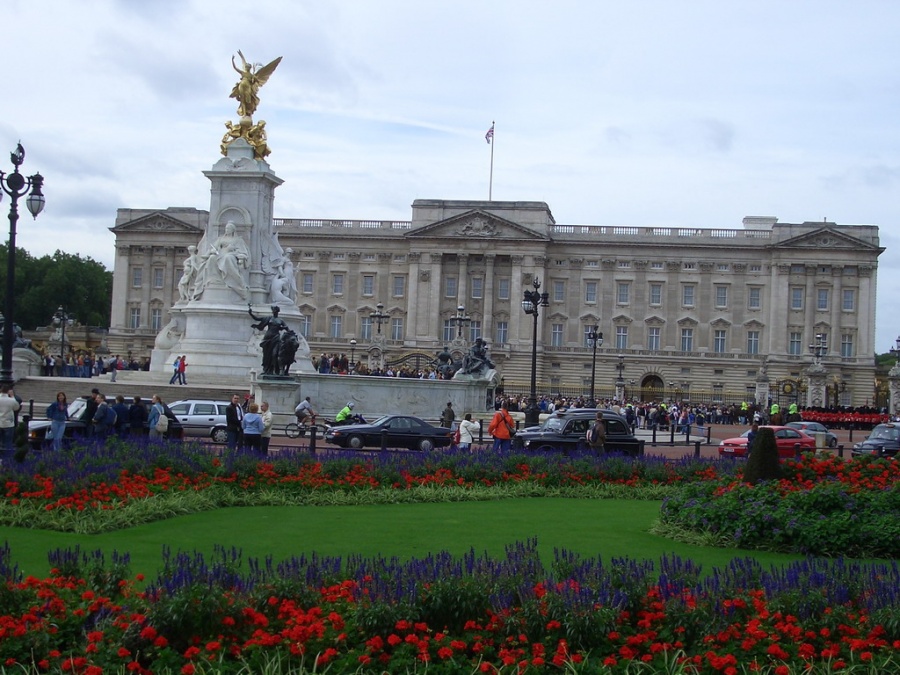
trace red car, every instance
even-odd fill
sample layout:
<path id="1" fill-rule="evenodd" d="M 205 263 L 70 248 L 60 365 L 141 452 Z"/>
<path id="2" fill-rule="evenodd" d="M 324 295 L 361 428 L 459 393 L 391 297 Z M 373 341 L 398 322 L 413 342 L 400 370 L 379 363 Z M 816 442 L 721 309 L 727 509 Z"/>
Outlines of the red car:
<path id="1" fill-rule="evenodd" d="M 814 437 L 807 435 L 801 431 L 790 427 L 782 426 L 759 426 L 760 430 L 764 428 L 773 429 L 780 458 L 793 458 L 796 454 L 796 445 L 800 444 L 800 452 L 816 452 L 816 442 Z M 747 457 L 747 436 L 751 433 L 749 429 L 739 437 L 731 438 L 723 440 L 718 449 L 719 455 L 723 457 Z"/>

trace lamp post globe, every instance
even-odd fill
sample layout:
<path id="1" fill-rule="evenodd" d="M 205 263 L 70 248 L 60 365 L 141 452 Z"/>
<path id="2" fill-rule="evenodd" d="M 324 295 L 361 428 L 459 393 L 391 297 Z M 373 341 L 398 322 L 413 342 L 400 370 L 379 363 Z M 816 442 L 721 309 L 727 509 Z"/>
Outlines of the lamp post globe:
<path id="1" fill-rule="evenodd" d="M 352 374 L 355 372 L 355 351 L 357 344 L 357 339 L 351 339 L 350 342 L 351 350 L 351 354 L 349 368 L 349 373 Z"/>
<path id="2" fill-rule="evenodd" d="M 0 200 L 4 192 L 11 197 L 9 216 L 9 236 L 7 252 L 7 276 L 2 349 L 2 368 L 0 368 L 0 384 L 11 386 L 14 382 L 12 355 L 15 338 L 14 325 L 15 303 L 15 273 L 16 229 L 18 218 L 18 199 L 27 193 L 26 206 L 35 219 L 43 209 L 45 204 L 45 199 L 42 193 L 43 178 L 39 173 L 26 177 L 18 171 L 24 160 L 26 154 L 20 142 L 15 150 L 9 154 L 14 167 L 13 173 L 7 174 L 0 170 Z"/>

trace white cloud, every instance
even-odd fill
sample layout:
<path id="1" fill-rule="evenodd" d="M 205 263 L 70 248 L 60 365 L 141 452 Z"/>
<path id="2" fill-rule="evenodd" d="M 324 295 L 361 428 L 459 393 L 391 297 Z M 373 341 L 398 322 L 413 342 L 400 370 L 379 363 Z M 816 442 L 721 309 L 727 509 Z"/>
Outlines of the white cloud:
<path id="1" fill-rule="evenodd" d="M 47 210 L 36 222 L 21 220 L 19 243 L 37 256 L 61 248 L 112 264 L 115 208 L 189 206 L 208 208 L 209 185 L 202 172 L 216 162 L 225 120 L 236 118 L 230 57 L 239 49 L 253 62 L 285 57 L 263 91 L 257 118 L 267 120 L 272 167 L 285 182 L 276 195 L 276 216 L 408 219 L 414 198 L 487 198 L 490 151 L 483 134 L 495 119 L 494 199 L 547 200 L 559 223 L 739 227 L 743 215 L 772 215 L 787 223 L 819 219 L 880 226 L 885 247 L 879 270 L 878 350 L 885 350 L 900 331 L 900 317 L 890 304 L 900 271 L 893 262 L 900 147 L 895 111 L 900 107 L 900 46 L 895 37 L 900 5 L 873 0 L 812 0 L 744 2 L 636 0 L 627 3 L 541 2 L 534 0 L 434 3 L 406 0 L 315 2 L 311 0 L 155 0 L 149 3 L 126 0 L 9 0 L 3 10 L 6 63 L 16 72 L 8 79 L 0 138 L 0 159 L 21 139 L 28 153 L 24 170 L 46 176 Z"/>

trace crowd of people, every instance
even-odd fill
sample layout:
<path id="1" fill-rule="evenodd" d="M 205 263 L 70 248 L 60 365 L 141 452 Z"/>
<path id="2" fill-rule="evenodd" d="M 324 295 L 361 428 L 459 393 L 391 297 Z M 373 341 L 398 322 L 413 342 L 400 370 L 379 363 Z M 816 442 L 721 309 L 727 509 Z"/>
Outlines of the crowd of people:
<path id="1" fill-rule="evenodd" d="M 149 370 L 150 362 L 148 358 L 137 359 L 132 357 L 124 358 L 119 355 L 113 355 L 105 357 L 88 352 L 79 352 L 65 355 L 54 355 L 47 353 L 42 354 L 42 375 L 47 376 L 91 378 L 116 371 L 127 370 L 137 371 L 141 370 L 145 371 Z"/>
<path id="2" fill-rule="evenodd" d="M 406 365 L 397 366 L 389 365 L 382 367 L 370 368 L 359 359 L 352 364 L 345 353 L 324 353 L 319 356 L 313 358 L 313 367 L 321 374 L 332 374 L 345 375 L 349 374 L 370 376 L 436 380 L 449 379 L 435 366 L 429 366 L 422 368 L 418 368 Z"/>

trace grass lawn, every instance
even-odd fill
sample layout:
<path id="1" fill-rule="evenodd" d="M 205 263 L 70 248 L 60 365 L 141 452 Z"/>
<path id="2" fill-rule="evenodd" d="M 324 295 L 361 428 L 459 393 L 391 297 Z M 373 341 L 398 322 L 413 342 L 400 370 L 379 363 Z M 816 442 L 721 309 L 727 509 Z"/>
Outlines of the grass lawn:
<path id="1" fill-rule="evenodd" d="M 551 561 L 554 548 L 565 548 L 587 556 L 622 557 L 657 560 L 664 554 L 674 553 L 703 565 L 704 570 L 726 565 L 732 558 L 752 556 L 765 566 L 799 559 L 803 556 L 704 547 L 682 544 L 647 533 L 659 513 L 660 501 L 529 498 L 491 501 L 352 506 L 304 506 L 226 508 L 170 519 L 102 535 L 83 535 L 0 526 L 0 540 L 9 542 L 13 562 L 26 574 L 43 577 L 49 572 L 48 551 L 79 546 L 88 553 L 101 548 L 109 561 L 112 550 L 131 553 L 131 571 L 154 579 L 161 566 L 163 545 L 178 550 L 210 553 L 216 544 L 242 549 L 245 562 L 248 557 L 263 558 L 270 555 L 276 562 L 301 553 L 337 556 L 352 554 L 396 556 L 405 559 L 443 550 L 459 555 L 471 548 L 497 555 L 510 543 L 536 537 L 545 562 Z"/>

